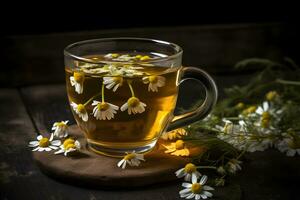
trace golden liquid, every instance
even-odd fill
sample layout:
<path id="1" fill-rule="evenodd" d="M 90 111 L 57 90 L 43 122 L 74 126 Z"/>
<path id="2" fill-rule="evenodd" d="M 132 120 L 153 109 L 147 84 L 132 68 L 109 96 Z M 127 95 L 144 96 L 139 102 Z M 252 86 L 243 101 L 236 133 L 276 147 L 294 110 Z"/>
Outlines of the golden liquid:
<path id="1" fill-rule="evenodd" d="M 142 113 L 133 114 L 129 115 L 127 109 L 123 112 L 119 109 L 112 120 L 97 120 L 92 114 L 94 106 L 92 106 L 90 102 L 86 107 L 89 117 L 88 121 L 85 122 L 71 109 L 77 123 L 85 134 L 89 142 L 98 145 L 105 146 L 111 148 L 132 148 L 146 145 L 156 140 L 164 130 L 172 119 L 174 109 L 176 105 L 178 90 L 177 84 L 176 84 L 179 72 L 179 68 L 170 68 L 154 66 L 149 67 L 143 66 L 142 71 L 152 75 L 154 74 L 165 77 L 165 84 L 163 87 L 159 87 L 157 92 L 148 91 L 148 84 L 143 83 L 142 76 L 132 78 L 128 77 L 123 77 L 124 79 L 123 85 L 114 92 L 110 89 L 105 88 L 104 92 L 105 102 L 111 103 L 120 107 L 132 96 L 127 81 L 130 80 L 136 97 L 142 102 L 146 104 L 145 111 Z M 98 75 L 97 76 L 93 75 L 85 74 L 85 80 L 83 84 L 83 93 L 79 94 L 75 92 L 75 88 L 70 83 L 70 76 L 73 76 L 74 69 L 66 67 L 66 74 L 67 92 L 70 103 L 72 102 L 84 104 L 86 102 L 94 95 L 101 93 L 102 83 L 103 77 Z M 101 95 L 94 99 L 101 102 Z M 95 57 L 98 59 L 103 59 L 102 55 Z"/>

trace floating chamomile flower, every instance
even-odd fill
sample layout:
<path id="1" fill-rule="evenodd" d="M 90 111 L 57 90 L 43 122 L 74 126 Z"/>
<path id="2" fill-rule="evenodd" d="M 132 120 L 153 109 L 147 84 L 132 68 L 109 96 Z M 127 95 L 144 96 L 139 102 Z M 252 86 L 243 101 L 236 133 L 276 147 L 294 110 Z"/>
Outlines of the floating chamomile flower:
<path id="1" fill-rule="evenodd" d="M 123 111 L 128 110 L 128 114 L 130 115 L 132 114 L 143 113 L 145 110 L 146 104 L 142 102 L 137 98 L 136 97 L 132 97 L 128 99 L 126 103 L 121 106 L 121 111 Z"/>
<path id="2" fill-rule="evenodd" d="M 77 139 L 75 142 L 75 140 L 71 138 L 67 138 L 69 139 L 66 139 L 60 147 L 60 150 L 57 151 L 53 154 L 59 154 L 63 153 L 65 157 L 66 156 L 69 154 L 69 153 L 77 151 L 81 148 L 80 142 Z"/>
<path id="3" fill-rule="evenodd" d="M 171 155 L 180 156 L 189 156 L 190 152 L 188 148 L 186 148 L 186 146 L 183 140 L 177 140 L 177 141 L 172 143 L 169 145 L 163 145 L 167 150 L 166 149 L 165 153 L 170 153 Z"/>
<path id="4" fill-rule="evenodd" d="M 29 142 L 29 147 L 36 147 L 31 151 L 40 151 L 38 152 L 46 151 L 50 151 L 54 149 L 54 150 L 59 148 L 57 147 L 60 146 L 61 142 L 62 141 L 57 140 L 53 140 L 54 137 L 52 133 L 50 137 L 51 138 L 44 137 L 41 135 L 37 136 L 37 141 L 33 141 Z"/>
<path id="5" fill-rule="evenodd" d="M 82 120 L 86 122 L 87 120 L 88 122 L 88 115 L 87 110 L 86 110 L 84 105 L 82 104 L 77 104 L 73 102 L 71 102 L 70 106 L 71 104 L 72 108 L 75 112 Z"/>
<path id="6" fill-rule="evenodd" d="M 179 178 L 185 177 L 184 178 L 184 180 L 187 181 L 191 181 L 192 179 L 192 177 L 199 178 L 201 175 L 199 171 L 198 173 L 196 166 L 194 164 L 190 163 L 189 163 L 185 165 L 185 167 L 180 169 L 175 172 L 176 176 Z"/>
<path id="7" fill-rule="evenodd" d="M 84 73 L 80 72 L 75 72 L 74 71 L 73 76 L 70 77 L 70 81 L 71 85 L 75 87 L 75 92 L 79 93 L 77 94 L 82 94 L 83 92 L 83 85 L 85 78 L 85 77 Z"/>
<path id="8" fill-rule="evenodd" d="M 103 84 L 107 86 L 106 87 L 107 89 L 111 89 L 113 88 L 114 93 L 119 87 L 123 85 L 123 77 L 119 76 L 115 76 L 117 77 L 104 77 L 103 80 Z"/>
<path id="9" fill-rule="evenodd" d="M 121 169 L 125 169 L 127 163 L 131 166 L 139 166 L 141 162 L 141 161 L 145 161 L 144 159 L 144 155 L 142 154 L 135 153 L 135 151 L 131 152 L 133 153 L 127 153 L 126 151 L 126 154 L 121 161 L 118 162 L 117 166 L 123 168 Z"/>
<path id="10" fill-rule="evenodd" d="M 114 118 L 114 114 L 118 113 L 116 112 L 119 108 L 119 107 L 110 103 L 105 102 L 101 102 L 93 100 L 92 106 L 95 106 L 93 110 L 93 114 L 96 119 L 99 120 L 110 120 Z"/>
<path id="11" fill-rule="evenodd" d="M 64 138 L 62 137 L 67 137 L 68 135 L 67 131 L 68 127 L 67 123 L 69 122 L 67 119 L 66 121 L 56 122 L 53 124 L 52 130 L 54 130 L 54 133 L 53 133 L 55 137 Z"/>
<path id="12" fill-rule="evenodd" d="M 157 92 L 158 92 L 158 87 L 162 87 L 165 86 L 165 81 L 166 81 L 165 77 L 161 76 L 160 76 L 150 75 L 152 76 L 147 76 L 142 78 L 144 84 L 148 84 L 149 83 L 148 87 L 148 91 Z"/>
<path id="13" fill-rule="evenodd" d="M 197 182 L 197 178 L 193 177 L 192 179 L 192 183 L 185 183 L 187 182 L 182 183 L 182 186 L 186 189 L 181 190 L 179 193 L 181 198 L 191 199 L 194 198 L 197 200 L 201 199 L 207 199 L 208 197 L 212 197 L 213 195 L 210 191 L 215 190 L 212 187 L 205 185 L 207 181 L 208 177 L 205 175 L 203 176 L 202 176 L 199 182 Z"/>
<path id="14" fill-rule="evenodd" d="M 110 59 L 119 57 L 120 55 L 116 53 L 110 53 L 108 54 L 107 54 L 103 57 L 108 58 Z"/>

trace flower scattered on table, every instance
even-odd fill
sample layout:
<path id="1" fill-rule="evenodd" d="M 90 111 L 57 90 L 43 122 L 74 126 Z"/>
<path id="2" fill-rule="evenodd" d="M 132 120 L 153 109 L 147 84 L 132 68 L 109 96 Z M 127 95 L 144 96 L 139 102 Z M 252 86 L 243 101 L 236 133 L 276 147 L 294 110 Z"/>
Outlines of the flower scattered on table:
<path id="1" fill-rule="evenodd" d="M 81 104 L 77 104 L 73 102 L 70 104 L 72 108 L 75 112 L 82 120 L 86 122 L 87 120 L 88 122 L 88 115 L 87 111 L 85 107 L 85 105 Z"/>
<path id="2" fill-rule="evenodd" d="M 143 113 L 145 110 L 146 104 L 142 102 L 137 98 L 136 97 L 132 97 L 128 99 L 126 103 L 121 106 L 121 111 L 123 111 L 128 110 L 128 114 L 130 115 L 132 114 Z"/>
<path id="3" fill-rule="evenodd" d="M 135 151 L 134 151 L 130 153 L 126 153 L 126 154 L 123 158 L 122 160 L 117 163 L 117 166 L 123 168 L 121 169 L 125 169 L 126 168 L 126 164 L 129 164 L 131 166 L 139 166 L 141 162 L 141 161 L 145 161 L 144 156 L 143 154 L 135 153 Z"/>
<path id="4" fill-rule="evenodd" d="M 191 199 L 194 198 L 197 200 L 201 199 L 207 199 L 208 197 L 212 197 L 213 195 L 210 191 L 215 190 L 212 187 L 205 185 L 207 181 L 208 177 L 205 175 L 203 175 L 200 180 L 199 182 L 198 182 L 196 177 L 192 177 L 192 183 L 188 183 L 186 182 L 182 183 L 182 185 L 184 188 L 179 193 L 181 198 Z"/>
<path id="5" fill-rule="evenodd" d="M 72 77 L 71 75 L 70 77 L 70 81 L 71 85 L 75 87 L 75 92 L 79 93 L 77 94 L 82 94 L 83 92 L 83 85 L 85 78 L 85 77 L 84 73 L 80 72 L 74 72 Z"/>
<path id="6" fill-rule="evenodd" d="M 110 103 L 105 102 L 101 102 L 93 100 L 92 106 L 96 106 L 93 109 L 93 113 L 94 117 L 98 120 L 110 120 L 114 118 L 114 114 L 116 114 L 119 107 Z"/>
<path id="7" fill-rule="evenodd" d="M 183 128 L 179 128 L 168 132 L 163 133 L 163 135 L 161 137 L 162 139 L 167 140 L 171 140 L 178 139 L 182 138 L 182 137 L 187 135 L 189 133 Z"/>
<path id="8" fill-rule="evenodd" d="M 67 119 L 66 121 L 56 122 L 53 124 L 52 129 L 53 130 L 54 130 L 53 134 L 55 137 L 64 138 L 68 136 L 68 132 L 67 131 L 68 127 L 67 123 L 69 122 Z"/>
<path id="9" fill-rule="evenodd" d="M 288 136 L 287 134 L 283 134 L 287 137 L 285 138 L 276 144 L 276 146 L 280 152 L 286 153 L 286 155 L 291 157 L 297 155 L 297 154 L 300 155 L 300 137 L 295 135 L 293 136 L 295 137 Z"/>
<path id="10" fill-rule="evenodd" d="M 61 144 L 61 141 L 59 140 L 53 140 L 54 136 L 55 135 L 51 134 L 50 138 L 44 137 L 41 135 L 37 136 L 37 141 L 30 141 L 28 146 L 35 148 L 31 151 L 40 151 L 38 152 L 46 151 L 50 151 L 58 149 Z"/>
<path id="11" fill-rule="evenodd" d="M 158 92 L 158 87 L 162 87 L 165 86 L 165 81 L 166 81 L 165 77 L 161 76 L 160 76 L 150 75 L 152 76 L 147 76 L 142 79 L 144 83 L 145 84 L 149 84 L 148 87 L 148 91 L 157 92 Z"/>
<path id="12" fill-rule="evenodd" d="M 227 164 L 228 171 L 233 174 L 234 174 L 238 171 L 242 169 L 240 163 L 241 165 L 242 161 L 232 158 L 234 159 L 229 160 Z"/>
<path id="13" fill-rule="evenodd" d="M 185 165 L 185 167 L 180 169 L 175 172 L 176 176 L 179 178 L 180 178 L 184 177 L 184 180 L 187 181 L 191 181 L 193 177 L 197 179 L 201 176 L 201 173 L 197 171 L 197 167 L 193 164 L 191 163 L 189 163 Z"/>
<path id="14" fill-rule="evenodd" d="M 188 156 L 190 155 L 190 151 L 189 150 L 186 146 L 185 142 L 182 140 L 178 140 L 175 142 L 170 143 L 172 144 L 167 145 L 163 145 L 167 150 L 166 149 L 165 153 L 170 153 L 171 155 L 180 156 Z"/>
<path id="15" fill-rule="evenodd" d="M 71 138 L 67 138 L 63 143 L 64 144 L 60 145 L 60 149 L 53 154 L 62 154 L 63 152 L 64 156 L 69 156 L 67 155 L 73 153 L 71 152 L 79 151 L 81 147 L 81 145 L 79 141 L 77 140 L 75 140 Z"/>

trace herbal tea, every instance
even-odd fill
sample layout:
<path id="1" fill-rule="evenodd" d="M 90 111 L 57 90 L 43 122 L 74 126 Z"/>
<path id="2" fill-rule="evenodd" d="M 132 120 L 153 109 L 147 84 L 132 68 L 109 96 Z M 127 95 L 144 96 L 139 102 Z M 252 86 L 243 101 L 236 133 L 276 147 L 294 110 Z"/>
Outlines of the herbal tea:
<path id="1" fill-rule="evenodd" d="M 145 61 L 157 58 L 158 56 L 154 54 L 129 54 L 113 53 L 115 54 L 97 55 L 89 56 L 85 58 L 93 59 L 96 63 L 91 64 L 84 62 L 75 62 L 75 67 L 66 66 L 66 72 L 67 92 L 72 111 L 76 121 L 79 126 L 86 135 L 90 147 L 101 154 L 101 149 L 95 148 L 100 146 L 104 149 L 116 149 L 133 148 L 150 145 L 154 146 L 158 138 L 173 118 L 173 113 L 176 103 L 178 91 L 177 82 L 179 74 L 179 68 L 161 67 L 148 64 Z"/>

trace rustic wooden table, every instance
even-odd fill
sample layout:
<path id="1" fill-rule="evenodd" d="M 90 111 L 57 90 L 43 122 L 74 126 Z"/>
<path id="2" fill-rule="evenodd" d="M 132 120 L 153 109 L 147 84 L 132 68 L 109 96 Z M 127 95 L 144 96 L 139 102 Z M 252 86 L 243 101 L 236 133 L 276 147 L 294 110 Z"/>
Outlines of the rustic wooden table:
<path id="1" fill-rule="evenodd" d="M 4 87 L 0 88 L 0 199 L 70 199 L 74 200 L 119 199 L 180 199 L 178 192 L 180 188 L 180 182 L 158 184 L 143 188 L 132 189 L 128 182 L 128 189 L 110 188 L 84 188 L 62 183 L 52 179 L 41 173 L 32 160 L 31 151 L 27 146 L 28 142 L 35 137 L 37 133 L 42 133 L 50 129 L 53 122 L 57 120 L 70 119 L 74 123 L 67 100 L 63 78 L 63 66 L 61 53 L 62 49 L 53 51 L 58 53 L 51 54 L 49 48 L 53 46 L 52 41 L 58 41 L 56 48 L 60 49 L 60 41 L 64 41 L 63 45 L 71 41 L 96 35 L 99 33 L 82 33 L 83 37 L 74 34 L 68 35 L 72 38 L 63 40 L 63 35 L 16 37 L 5 38 L 7 46 L 6 60 L 9 64 L 6 75 L 1 72 L 0 81 Z M 226 58 L 227 52 L 217 56 L 216 60 L 204 56 L 208 51 L 200 51 L 205 46 L 209 46 L 209 41 L 217 39 L 221 43 L 221 35 L 230 43 L 239 44 L 243 41 L 249 44 L 259 38 L 255 47 L 270 49 L 269 53 L 264 54 L 262 50 L 257 50 L 258 56 L 273 57 L 287 52 L 272 43 L 277 40 L 282 30 L 280 25 L 254 26 L 250 26 L 198 28 L 182 28 L 164 29 L 158 33 L 159 30 L 152 29 L 144 32 L 140 30 L 113 33 L 109 32 L 101 33 L 101 37 L 120 35 L 135 35 L 147 37 L 163 35 L 160 38 L 168 40 L 167 34 L 177 31 L 177 36 L 170 36 L 172 41 L 181 43 L 185 46 L 189 55 L 185 57 L 185 62 L 194 65 L 203 63 L 208 71 L 213 73 L 219 87 L 222 88 L 236 83 L 240 83 L 246 76 L 223 73 L 222 69 L 245 57 L 255 56 L 255 49 L 242 51 L 247 53 L 237 53 L 244 48 L 231 46 L 238 56 Z M 275 150 L 268 150 L 264 152 L 254 153 L 247 155 L 242 171 L 235 176 L 229 179 L 226 187 L 217 189 L 215 199 L 273 199 L 296 199 L 298 195 L 300 172 L 300 157 L 287 157 Z M 210 53 L 219 53 L 230 48 L 214 41 L 215 50 L 209 49 Z M 196 92 L 183 90 L 192 102 L 197 96 Z M 197 49 L 203 57 L 203 62 L 189 57 L 198 55 L 192 48 Z M 23 62 L 12 58 L 21 54 L 24 58 Z M 193 39 L 199 38 L 199 42 L 192 45 L 189 36 Z M 225 60 L 225 64 L 210 69 L 209 67 L 219 65 L 221 59 Z M 268 40 L 261 40 L 267 36 Z M 35 53 L 29 53 L 31 49 Z M 15 53 L 14 57 L 9 53 Z"/>

